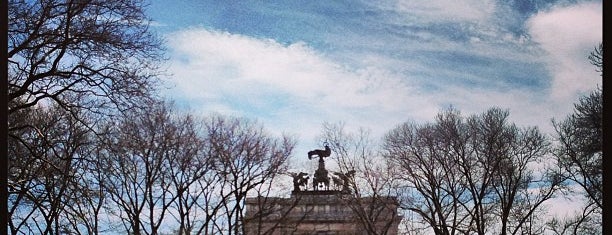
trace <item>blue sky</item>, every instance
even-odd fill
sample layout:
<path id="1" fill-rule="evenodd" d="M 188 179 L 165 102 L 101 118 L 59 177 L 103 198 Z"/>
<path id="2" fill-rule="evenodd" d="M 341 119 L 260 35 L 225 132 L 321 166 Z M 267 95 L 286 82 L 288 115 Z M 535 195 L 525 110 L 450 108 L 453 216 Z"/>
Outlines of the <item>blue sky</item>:
<path id="1" fill-rule="evenodd" d="M 345 122 L 348 129 L 369 128 L 376 139 L 403 121 L 429 122 L 442 109 L 452 105 L 466 114 L 479 113 L 494 106 L 510 109 L 510 120 L 522 126 L 536 125 L 546 132 L 552 132 L 551 118 L 561 119 L 568 114 L 579 96 L 596 88 L 602 79 L 585 58 L 602 39 L 602 1 L 532 1 L 450 0 L 416 1 L 282 1 L 176 1 L 154 0 L 148 9 L 153 29 L 165 39 L 169 59 L 165 95 L 191 110 L 203 114 L 214 112 L 258 119 L 273 134 L 285 133 L 298 137 L 297 156 L 319 145 L 316 140 L 323 122 Z"/>
<path id="2" fill-rule="evenodd" d="M 511 121 L 521 126 L 537 126 L 546 133 L 553 134 L 551 119 L 561 119 L 571 112 L 578 97 L 601 85 L 601 78 L 585 57 L 602 41 L 602 1 L 553 1 L 461 0 L 305 1 L 221 1 L 179 1 L 154 0 L 148 8 L 152 28 L 165 39 L 169 59 L 163 94 L 190 111 L 204 115 L 214 112 L 257 119 L 275 136 L 284 133 L 297 137 L 299 141 L 292 159 L 293 164 L 313 170 L 315 166 L 306 160 L 306 151 L 321 147 L 317 139 L 324 122 L 344 122 L 349 132 L 362 127 L 370 130 L 373 138 L 377 138 L 404 121 L 431 122 L 439 111 L 452 105 L 466 115 L 480 113 L 493 106 L 509 109 Z M 560 198 L 549 202 L 554 214 L 561 214 L 579 207 L 581 201 L 570 201 Z"/>

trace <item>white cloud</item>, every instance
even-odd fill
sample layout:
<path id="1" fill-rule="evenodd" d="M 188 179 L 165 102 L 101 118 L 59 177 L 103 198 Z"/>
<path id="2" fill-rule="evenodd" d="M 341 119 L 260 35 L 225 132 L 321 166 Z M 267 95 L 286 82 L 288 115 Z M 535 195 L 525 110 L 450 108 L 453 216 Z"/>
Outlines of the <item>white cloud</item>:
<path id="1" fill-rule="evenodd" d="M 592 91 L 601 80 L 593 65 L 589 64 L 587 57 L 592 50 L 602 41 L 602 3 L 584 3 L 566 7 L 553 8 L 549 11 L 540 13 L 531 18 L 527 23 L 532 39 L 538 43 L 547 53 L 548 68 L 553 75 L 551 97 L 560 101 L 573 103 L 581 92 Z"/>
<path id="2" fill-rule="evenodd" d="M 546 133 L 554 133 L 551 123 L 551 118 L 561 119 L 573 111 L 573 105 L 577 100 L 579 96 L 596 88 L 601 79 L 594 66 L 588 62 L 587 56 L 602 39 L 602 14 L 601 3 L 584 3 L 571 6 L 559 7 L 554 7 L 547 11 L 537 14 L 526 22 L 530 35 L 525 38 L 515 38 L 511 37 L 499 39 L 508 43 L 516 43 L 516 47 L 496 48 L 496 41 L 475 42 L 465 47 L 447 43 L 440 46 L 441 50 L 462 50 L 466 53 L 487 56 L 494 58 L 522 61 L 546 62 L 552 77 L 551 87 L 538 92 L 531 90 L 525 90 L 520 87 L 511 87 L 492 89 L 487 90 L 460 84 L 443 86 L 442 90 L 432 103 L 439 104 L 451 104 L 458 108 L 465 113 L 480 113 L 491 107 L 496 106 L 509 109 L 511 120 L 522 126 L 537 126 Z M 474 81 L 485 84 L 493 84 L 493 81 L 487 81 L 488 77 L 479 78 L 477 74 L 473 76 Z M 450 69 L 445 74 L 449 77 L 461 75 L 462 71 Z M 490 10 L 481 10 L 482 14 L 474 19 L 484 19 L 486 14 Z M 540 47 L 536 49 L 529 43 L 525 41 L 528 37 Z M 489 9 L 491 4 L 485 4 L 475 9 Z M 535 52 L 543 49 L 545 58 L 541 58 L 542 54 Z M 493 39 L 496 33 L 490 33 Z M 441 11 L 437 14 L 447 14 Z M 548 79 L 543 77 L 536 79 Z M 497 85 L 503 86 L 503 82 Z"/>
<path id="3" fill-rule="evenodd" d="M 401 68 L 411 68 L 432 73 L 444 68 L 422 68 L 418 62 L 390 57 L 374 53 L 355 53 L 363 66 L 359 69 L 352 69 L 303 43 L 284 45 L 269 39 L 262 39 L 200 28 L 193 28 L 177 32 L 167 36 L 172 53 L 171 70 L 176 88 L 173 92 L 184 99 L 192 102 L 197 109 L 255 117 L 277 131 L 298 134 L 303 137 L 300 141 L 310 141 L 320 130 L 320 124 L 325 121 L 344 121 L 348 124 L 372 128 L 374 134 L 381 134 L 399 123 L 410 119 L 418 121 L 431 121 L 440 108 L 452 104 L 467 113 L 479 113 L 494 105 L 510 109 L 512 120 L 521 125 L 537 125 L 547 132 L 551 131 L 550 118 L 561 118 L 571 111 L 572 106 L 580 92 L 592 90 L 599 77 L 585 57 L 601 39 L 601 5 L 592 3 L 552 9 L 534 16 L 527 22 L 531 38 L 547 52 L 549 67 L 554 76 L 550 97 L 519 88 L 484 90 L 459 84 L 454 85 L 446 84 L 436 91 L 428 91 L 421 87 L 412 87 L 410 75 L 401 74 Z M 409 2 L 398 2 L 399 7 L 426 16 L 443 15 L 461 20 L 474 20 L 483 21 L 489 17 L 494 7 L 492 2 L 481 4 L 465 2 L 444 5 L 445 1 L 436 1 L 425 8 Z M 482 44 L 485 49 L 478 47 L 464 49 L 487 55 L 504 55 L 513 59 L 541 60 L 529 52 L 502 53 Z M 462 50 L 454 44 L 439 44 L 436 50 Z"/>
<path id="4" fill-rule="evenodd" d="M 447 95 L 439 97 L 436 103 L 447 104 L 451 104 L 462 112 L 466 116 L 473 114 L 479 114 L 485 112 L 488 108 L 497 107 L 509 110 L 509 121 L 523 127 L 532 126 L 536 126 L 542 131 L 546 133 L 553 133 L 554 130 L 550 119 L 554 117 L 559 118 L 564 117 L 565 113 L 558 113 L 555 109 L 553 103 L 546 100 L 548 98 L 542 97 L 536 93 L 515 88 L 508 88 L 502 92 L 494 90 L 488 90 L 465 87 L 453 86 L 448 88 L 443 92 Z"/>
<path id="5" fill-rule="evenodd" d="M 364 78 L 359 74 L 344 70 L 340 66 L 329 61 L 302 43 L 293 44 L 285 46 L 270 40 L 260 40 L 244 36 L 200 29 L 179 32 L 171 37 L 175 38 L 171 42 L 172 47 L 181 58 L 189 58 L 176 66 L 181 67 L 187 66 L 189 73 L 200 72 L 199 76 L 187 78 L 178 77 L 181 81 L 188 80 L 206 81 L 208 88 L 212 85 L 215 89 L 210 89 L 213 93 L 219 89 L 230 92 L 244 92 L 248 94 L 255 94 L 265 90 L 287 94 L 305 99 L 320 99 L 326 101 L 332 101 L 338 105 L 346 107 L 360 107 L 370 105 L 378 99 L 385 99 L 367 88 L 373 83 L 374 75 L 366 74 Z M 184 89 L 195 88 L 188 82 Z"/>
<path id="6" fill-rule="evenodd" d="M 312 141 L 320 131 L 321 123 L 343 121 L 350 125 L 357 125 L 373 129 L 374 133 L 381 134 L 409 117 L 425 120 L 430 119 L 438 111 L 436 106 L 427 95 L 420 94 L 401 80 L 401 76 L 375 65 L 356 70 L 352 70 L 332 61 L 303 43 L 283 45 L 272 40 L 254 38 L 241 35 L 198 28 L 194 28 L 169 35 L 168 39 L 172 54 L 170 70 L 175 88 L 172 94 L 192 102 L 193 108 L 235 115 L 250 116 L 263 122 L 267 128 L 279 133 L 286 132 L 300 135 L 302 141 Z"/>

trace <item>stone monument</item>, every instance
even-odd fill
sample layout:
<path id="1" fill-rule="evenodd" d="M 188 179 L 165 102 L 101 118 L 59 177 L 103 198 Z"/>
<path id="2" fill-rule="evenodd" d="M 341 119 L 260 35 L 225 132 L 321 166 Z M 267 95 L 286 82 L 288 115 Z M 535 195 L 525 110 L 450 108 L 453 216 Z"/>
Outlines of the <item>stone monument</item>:
<path id="1" fill-rule="evenodd" d="M 290 173 L 293 179 L 293 190 L 290 198 L 270 197 L 246 198 L 246 212 L 244 222 L 246 235 L 263 234 L 281 235 L 288 234 L 302 235 L 307 234 L 330 234 L 339 235 L 370 234 L 374 233 L 394 235 L 398 233 L 398 225 L 402 218 L 397 211 L 399 205 L 395 197 L 378 196 L 374 197 L 360 197 L 352 192 L 351 187 L 355 187 L 354 180 L 356 172 L 352 170 L 347 172 L 334 172 L 330 175 L 325 166 L 325 158 L 330 157 L 331 153 L 329 146 L 325 145 L 323 149 L 316 149 L 308 152 L 308 160 L 318 156 L 318 166 L 313 175 L 312 184 L 312 190 L 308 190 L 309 173 Z M 332 180 L 333 186 L 329 185 Z"/>

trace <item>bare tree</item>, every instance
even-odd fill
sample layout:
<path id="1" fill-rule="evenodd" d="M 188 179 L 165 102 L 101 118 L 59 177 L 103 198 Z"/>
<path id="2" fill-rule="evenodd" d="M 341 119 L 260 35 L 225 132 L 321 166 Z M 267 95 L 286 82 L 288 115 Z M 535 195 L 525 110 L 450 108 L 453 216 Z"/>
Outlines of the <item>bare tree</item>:
<path id="1" fill-rule="evenodd" d="M 80 167 L 88 156 L 92 148 L 91 137 L 86 127 L 72 115 L 54 105 L 47 108 L 23 109 L 11 116 L 11 138 L 9 142 L 11 159 L 9 183 L 9 225 L 11 233 L 59 234 L 65 231 L 69 225 L 67 218 L 68 205 L 75 200 L 74 196 L 85 190 L 84 186 L 76 183 L 80 175 Z"/>
<path id="2" fill-rule="evenodd" d="M 65 232 L 71 232 L 77 234 L 98 234 L 109 229 L 104 222 L 103 215 L 105 211 L 108 195 L 103 185 L 105 178 L 105 172 L 101 170 L 103 165 L 103 159 L 99 157 L 103 155 L 99 153 L 107 151 L 101 146 L 93 144 L 90 155 L 76 166 L 78 175 L 72 183 L 71 187 L 82 189 L 80 190 L 73 190 L 72 195 L 72 199 L 66 208 L 65 212 L 67 227 Z M 92 138 L 95 143 L 99 142 L 98 138 Z M 96 135 L 99 137 L 104 135 Z"/>
<path id="3" fill-rule="evenodd" d="M 406 190 L 402 207 L 417 214 L 425 224 L 429 224 L 435 234 L 460 234 L 469 231 L 469 213 L 463 205 L 469 202 L 468 198 L 470 188 L 467 187 L 468 179 L 461 171 L 470 170 L 457 167 L 456 162 L 474 161 L 468 157 L 469 153 L 467 147 L 468 137 L 458 111 L 450 110 L 437 116 L 437 123 L 419 125 L 412 123 L 404 123 L 392 130 L 386 135 L 384 146 L 386 158 L 400 168 L 398 177 L 405 182 L 403 186 Z M 481 210 L 482 206 L 477 208 L 477 203 L 472 203 L 476 208 Z M 472 164 L 465 164 L 469 168 Z M 471 189 L 476 191 L 475 187 Z"/>
<path id="4" fill-rule="evenodd" d="M 584 232 L 585 229 L 592 230 L 588 227 L 600 228 L 603 205 L 603 154 L 602 150 L 603 118 L 603 108 L 602 91 L 599 89 L 592 92 L 587 96 L 581 97 L 578 103 L 575 104 L 575 112 L 559 123 L 553 122 L 557 135 L 558 145 L 555 150 L 555 154 L 558 164 L 563 170 L 565 177 L 573 184 L 577 186 L 586 199 L 586 203 L 582 211 L 572 219 L 567 222 L 571 224 L 572 229 L 566 230 L 571 234 L 578 234 Z"/>
<path id="5" fill-rule="evenodd" d="M 558 234 L 596 234 L 601 233 L 603 202 L 603 98 L 602 88 L 598 88 L 589 94 L 581 97 L 578 102 L 574 104 L 574 113 L 568 116 L 561 122 L 553 121 L 557 136 L 558 144 L 555 148 L 555 155 L 558 165 L 563 171 L 564 176 L 586 197 L 586 203 L 582 209 L 572 217 L 563 219 L 555 218 L 549 222 L 551 230 Z M 589 62 L 597 67 L 597 71 L 603 76 L 603 45 L 601 42 L 588 57 Z"/>
<path id="6" fill-rule="evenodd" d="M 34 106 L 42 101 L 54 103 L 67 110 L 86 109 L 94 111 L 101 111 L 105 108 L 117 108 L 121 110 L 136 105 L 140 105 L 141 99 L 149 96 L 155 87 L 157 63 L 161 58 L 160 41 L 148 31 L 148 22 L 143 9 L 145 5 L 142 0 L 85 0 L 81 1 L 67 0 L 43 0 L 39 1 L 9 0 L 9 45 L 8 49 L 9 67 L 9 115 L 21 109 Z"/>
<path id="7" fill-rule="evenodd" d="M 603 43 L 600 42 L 599 46 L 594 48 L 594 49 L 587 58 L 591 64 L 597 67 L 596 71 L 601 73 L 600 74 L 602 77 L 603 75 Z"/>
<path id="8" fill-rule="evenodd" d="M 537 216 L 543 202 L 551 198 L 561 185 L 559 173 L 545 167 L 541 174 L 534 174 L 535 167 L 548 156 L 548 140 L 535 128 L 520 129 L 507 121 L 508 112 L 497 108 L 492 108 L 480 115 L 473 115 L 464 119 L 457 110 L 451 108 L 437 116 L 435 123 L 420 125 L 405 123 L 386 134 L 384 146 L 387 158 L 401 168 L 405 175 L 410 201 L 404 206 L 420 215 L 422 220 L 430 225 L 436 234 L 465 234 L 470 233 L 485 234 L 493 232 L 504 234 L 537 233 L 543 231 L 543 224 L 536 224 L 533 218 Z"/>
<path id="9" fill-rule="evenodd" d="M 222 209 L 218 215 L 223 215 L 213 221 L 213 226 L 217 231 L 229 234 L 241 234 L 245 232 L 242 223 L 244 219 L 245 200 L 248 194 L 256 191 L 260 193 L 272 190 L 271 184 L 281 173 L 286 172 L 288 158 L 293 150 L 295 143 L 291 138 L 284 136 L 279 139 L 269 136 L 260 125 L 245 119 L 213 115 L 205 123 L 205 139 L 207 143 L 207 148 L 211 148 L 207 158 L 212 164 L 214 172 L 220 175 L 220 180 L 228 183 L 223 185 L 222 192 L 229 192 L 221 203 Z"/>
<path id="10" fill-rule="evenodd" d="M 346 193 L 341 195 L 346 207 L 350 208 L 355 219 L 360 223 L 367 234 L 396 234 L 398 225 L 402 218 L 397 212 L 399 204 L 397 200 L 398 192 L 397 178 L 393 169 L 389 167 L 377 151 L 377 147 L 368 130 L 361 128 L 355 133 L 347 132 L 344 123 L 324 123 L 321 138 L 321 142 L 328 144 L 334 153 L 333 157 L 338 163 L 339 172 L 335 172 L 333 177 L 341 177 L 342 186 L 338 188 Z"/>
<path id="11" fill-rule="evenodd" d="M 177 154 L 173 154 L 166 160 L 168 165 L 166 174 L 173 188 L 171 191 L 176 198 L 170 212 L 176 219 L 179 224 L 178 234 L 190 234 L 194 228 L 194 223 L 198 215 L 194 214 L 197 203 L 209 192 L 205 189 L 210 185 L 214 185 L 214 182 L 208 181 L 207 174 L 210 168 L 202 158 L 203 146 L 203 141 L 198 134 L 201 130 L 192 117 L 186 115 L 185 119 L 181 119 L 178 126 L 185 127 L 178 131 L 184 133 L 176 135 L 181 139 L 177 141 L 186 146 Z M 202 184 L 207 186 L 201 188 Z"/>
<path id="12" fill-rule="evenodd" d="M 557 150 L 556 154 L 561 165 L 565 170 L 571 180 L 579 185 L 584 191 L 585 195 L 595 207 L 602 208 L 603 195 L 602 178 L 602 132 L 603 118 L 602 114 L 603 106 L 601 90 L 596 90 L 589 95 L 581 98 L 575 106 L 575 112 L 560 123 L 555 123 L 556 128 L 560 145 Z"/>
<path id="13" fill-rule="evenodd" d="M 562 218 L 554 217 L 547 222 L 548 228 L 554 234 L 559 235 L 574 234 L 572 235 L 583 234 L 589 234 L 591 235 L 602 234 L 602 224 L 601 220 L 597 217 L 592 215 L 595 213 L 596 207 L 590 206 L 584 206 L 581 210 L 576 213 L 566 216 Z"/>
<path id="14" fill-rule="evenodd" d="M 551 198 L 564 185 L 558 168 L 544 164 L 551 161 L 549 140 L 534 127 L 520 129 L 513 124 L 507 122 L 508 112 L 493 108 L 482 114 L 479 119 L 479 130 L 495 134 L 479 141 L 481 143 L 486 143 L 492 139 L 494 148 L 499 152 L 493 155 L 497 158 L 498 165 L 493 173 L 493 181 L 492 188 L 495 201 L 495 215 L 501 224 L 499 230 L 499 234 L 542 234 L 544 229 L 540 212 L 542 203 Z M 491 144 L 484 144 L 485 148 L 492 148 Z M 489 157 L 492 155 L 488 154 L 482 157 Z M 545 165 L 538 168 L 541 163 Z"/>
<path id="15" fill-rule="evenodd" d="M 11 187 L 15 187 L 11 216 L 11 231 L 37 231 L 34 233 L 55 233 L 71 231 L 87 231 L 95 234 L 98 230 L 98 216 L 105 198 L 95 174 L 97 167 L 94 160 L 81 151 L 91 151 L 92 133 L 99 131 L 94 116 L 98 121 L 109 115 L 137 106 L 141 106 L 152 97 L 152 92 L 156 87 L 159 61 L 163 60 L 160 41 L 148 31 L 148 21 L 144 13 L 145 2 L 138 0 L 115 0 L 111 1 L 91 0 L 78 1 L 68 0 L 43 0 L 39 1 L 9 0 L 8 15 L 8 109 L 12 148 L 15 158 L 11 160 Z M 85 139 L 75 140 L 77 130 Z M 51 217 L 55 217 L 52 228 L 49 222 Z M 23 208 L 38 208 L 37 212 Z M 66 113 L 57 110 L 62 108 Z M 41 200 L 48 202 L 35 202 Z"/>
<path id="16" fill-rule="evenodd" d="M 223 215 L 221 212 L 225 201 L 231 197 L 231 192 L 226 189 L 230 183 L 222 178 L 223 177 L 212 169 L 211 164 L 213 162 L 207 159 L 211 156 L 206 153 L 212 151 L 208 148 L 204 147 L 202 155 L 198 157 L 207 163 L 202 166 L 206 166 L 204 174 L 190 187 L 188 187 L 183 197 L 179 197 L 177 203 L 183 204 L 183 206 L 179 206 L 179 210 L 184 214 L 183 226 L 186 234 L 192 232 L 195 234 L 215 234 L 216 229 L 214 225 L 216 220 Z"/>
<path id="17" fill-rule="evenodd" d="M 204 143 L 200 135 L 201 127 L 196 119 L 189 114 L 182 114 L 169 109 L 167 111 L 170 116 L 167 131 L 161 132 L 169 132 L 167 141 L 171 142 L 165 151 L 163 159 L 162 187 L 164 185 L 168 187 L 164 197 L 168 203 L 166 208 L 173 208 L 167 212 L 175 216 L 179 223 L 179 234 L 189 234 L 193 228 L 192 221 L 195 219 L 191 213 L 196 201 L 201 195 L 208 191 L 200 191 L 196 186 L 203 178 L 209 169 L 205 161 L 201 158 L 204 146 Z M 165 125 L 162 120 L 158 125 Z"/>
<path id="18" fill-rule="evenodd" d="M 104 145 L 108 150 L 105 157 L 102 170 L 106 176 L 103 183 L 105 191 L 109 194 L 110 206 L 124 222 L 124 228 L 132 234 L 154 234 L 159 232 L 160 227 L 167 219 L 168 212 L 178 197 L 171 175 L 177 172 L 171 168 L 177 167 L 177 162 L 183 158 L 191 158 L 195 156 L 199 147 L 190 117 L 173 113 L 171 105 L 163 103 L 153 105 L 147 109 L 131 113 L 115 125 L 115 131 Z"/>

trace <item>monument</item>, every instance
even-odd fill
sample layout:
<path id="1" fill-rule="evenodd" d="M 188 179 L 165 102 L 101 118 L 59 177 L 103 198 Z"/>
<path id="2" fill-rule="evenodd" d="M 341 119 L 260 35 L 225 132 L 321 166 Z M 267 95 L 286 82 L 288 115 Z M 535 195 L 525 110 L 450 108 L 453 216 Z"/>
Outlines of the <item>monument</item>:
<path id="1" fill-rule="evenodd" d="M 355 187 L 355 171 L 329 173 L 325 166 L 325 158 L 330 157 L 332 151 L 326 144 L 323 149 L 316 149 L 308 152 L 308 159 L 312 160 L 318 158 L 318 167 L 315 171 L 311 181 L 309 174 L 304 172 L 290 174 L 293 179 L 293 189 L 289 198 L 271 197 L 246 198 L 246 212 L 244 222 L 246 235 L 263 234 L 281 235 L 288 234 L 302 235 L 307 234 L 333 234 L 337 235 L 370 234 L 388 234 L 393 235 L 398 233 L 398 226 L 401 219 L 397 211 L 399 205 L 395 197 L 379 196 L 360 197 L 352 192 L 351 187 Z"/>

